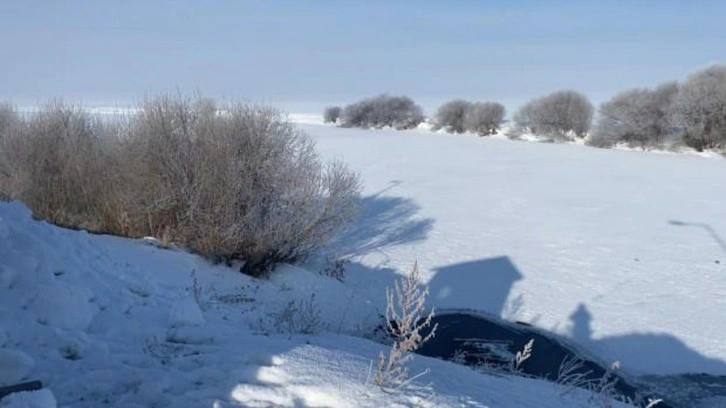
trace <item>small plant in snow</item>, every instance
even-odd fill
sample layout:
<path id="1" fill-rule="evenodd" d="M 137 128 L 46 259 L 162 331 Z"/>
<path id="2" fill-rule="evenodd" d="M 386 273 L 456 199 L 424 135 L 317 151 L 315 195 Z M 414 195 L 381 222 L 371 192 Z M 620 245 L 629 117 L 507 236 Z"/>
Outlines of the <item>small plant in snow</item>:
<path id="1" fill-rule="evenodd" d="M 194 298 L 198 306 L 202 308 L 203 301 L 202 296 L 202 289 L 199 283 L 197 276 L 196 270 L 192 270 L 191 274 L 192 286 L 188 289 Z"/>
<path id="2" fill-rule="evenodd" d="M 213 294 L 211 296 L 212 300 L 217 303 L 232 305 L 249 304 L 255 302 L 258 291 L 259 292 L 260 288 L 259 284 L 255 285 L 249 284 L 239 285 L 235 290 L 225 293 L 220 293 L 213 290 Z"/>
<path id="3" fill-rule="evenodd" d="M 340 258 L 328 258 L 326 264 L 326 266 L 321 272 L 322 275 L 330 277 L 339 281 L 343 283 L 345 276 L 345 265 L 350 262 L 348 259 Z"/>
<path id="4" fill-rule="evenodd" d="M 520 367 L 523 362 L 530 358 L 533 346 L 534 339 L 531 339 L 528 343 L 527 342 L 522 350 L 517 352 L 513 359 L 511 360 L 510 365 L 510 372 L 515 374 L 522 372 Z"/>
<path id="5" fill-rule="evenodd" d="M 310 298 L 306 300 L 291 300 L 280 310 L 269 315 L 272 320 L 267 322 L 262 319 L 259 323 L 259 329 L 263 332 L 271 332 L 291 334 L 312 334 L 319 333 L 323 327 L 320 310 L 315 299 L 315 294 L 312 294 Z"/>
<path id="6" fill-rule="evenodd" d="M 568 357 L 566 356 L 561 363 L 558 371 L 558 375 L 555 382 L 566 388 L 561 394 L 561 396 L 568 394 L 577 388 L 588 388 L 592 384 L 593 380 L 588 378 L 592 374 L 592 370 L 584 371 L 583 373 L 584 362 L 579 356 Z"/>
<path id="7" fill-rule="evenodd" d="M 418 265 L 414 263 L 414 266 L 408 275 L 400 278 L 396 281 L 394 291 L 389 288 L 386 291 L 387 304 L 386 315 L 388 330 L 394 335 L 395 339 L 388 354 L 380 353 L 378 360 L 377 370 L 374 377 L 375 384 L 386 390 L 394 390 L 399 389 L 414 379 L 426 373 L 426 371 L 409 379 L 406 364 L 412 360 L 411 352 L 415 351 L 423 344 L 434 336 L 437 326 L 436 324 L 425 337 L 421 332 L 431 325 L 431 321 L 434 316 L 433 310 L 423 318 L 424 305 L 429 292 L 428 287 L 422 285 L 420 279 Z"/>
<path id="8" fill-rule="evenodd" d="M 465 365 L 466 363 L 467 352 L 461 349 L 457 349 L 452 356 L 449 361 L 454 362 L 452 363 L 458 364 Z"/>
<path id="9" fill-rule="evenodd" d="M 594 396 L 591 397 L 591 401 L 601 408 L 611 408 L 614 400 L 617 394 L 615 388 L 619 378 L 614 374 L 620 367 L 619 361 L 614 361 L 606 371 L 600 379 L 600 380 L 594 383 L 589 387 Z"/>

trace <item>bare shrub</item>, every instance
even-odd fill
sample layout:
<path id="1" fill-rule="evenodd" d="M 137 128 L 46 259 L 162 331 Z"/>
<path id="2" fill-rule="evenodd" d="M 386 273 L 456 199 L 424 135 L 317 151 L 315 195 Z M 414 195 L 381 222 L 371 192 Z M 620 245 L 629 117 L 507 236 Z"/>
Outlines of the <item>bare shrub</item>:
<path id="1" fill-rule="evenodd" d="M 620 363 L 616 360 L 608 368 L 600 379 L 589 384 L 589 389 L 592 393 L 591 401 L 601 408 L 611 408 L 617 394 L 616 386 L 619 379 L 615 374 L 620 368 Z"/>
<path id="2" fill-rule="evenodd" d="M 101 122 L 93 120 L 81 110 L 58 102 L 41 110 L 4 137 L 0 167 L 7 173 L 10 196 L 24 201 L 37 216 L 61 225 L 134 237 L 153 236 L 219 259 L 244 260 L 243 272 L 256 276 L 266 273 L 276 263 L 298 261 L 319 248 L 353 216 L 359 199 L 359 177 L 340 162 L 323 163 L 317 155 L 312 139 L 294 127 L 285 116 L 272 108 L 235 104 L 218 109 L 212 101 L 201 98 L 192 99 L 179 96 L 148 99 L 137 112 L 123 120 Z"/>
<path id="3" fill-rule="evenodd" d="M 101 142 L 109 128 L 91 118 L 82 110 L 59 101 L 47 106 L 20 123 L 10 127 L 3 137 L 2 166 L 6 179 L 6 186 L 10 197 L 24 201 L 33 211 L 36 216 L 64 226 L 84 228 L 97 231 L 107 231 L 112 221 L 115 204 L 109 197 L 114 185 L 109 164 L 111 160 L 105 145 Z"/>
<path id="4" fill-rule="evenodd" d="M 675 99 L 673 109 L 673 119 L 683 134 L 684 143 L 700 151 L 705 149 L 726 147 L 726 65 L 716 65 L 691 74 L 682 85 Z"/>
<path id="5" fill-rule="evenodd" d="M 670 113 L 674 99 L 678 91 L 678 84 L 673 82 L 663 84 L 652 90 L 643 88 L 632 89 L 618 94 L 610 100 L 602 104 L 599 109 L 599 117 L 592 136 L 587 143 L 598 147 L 609 147 L 621 142 L 633 147 L 653 147 L 660 146 L 668 136 L 673 134 L 673 127 L 671 122 Z"/>
<path id="6" fill-rule="evenodd" d="M 514 116 L 513 120 L 517 126 L 534 134 L 550 136 L 561 139 L 568 138 L 568 134 L 572 133 L 578 137 L 584 137 L 590 129 L 594 111 L 593 106 L 585 95 L 571 90 L 562 90 L 532 100 L 520 108 Z"/>
<path id="7" fill-rule="evenodd" d="M 305 257 L 327 241 L 355 212 L 358 199 L 359 178 L 341 163 L 322 164 L 316 152 L 313 140 L 297 129 L 279 112 L 271 108 L 245 105 L 230 105 L 218 111 L 210 101 L 161 98 L 146 102 L 135 119 L 125 149 L 133 178 L 141 181 L 134 202 L 128 203 L 135 226 L 148 222 L 143 234 L 152 234 L 170 227 L 175 240 L 201 253 L 232 259 L 244 260 L 243 272 L 255 276 L 263 274 L 278 262 L 294 262 Z"/>
<path id="8" fill-rule="evenodd" d="M 333 258 L 331 257 L 326 259 L 326 266 L 319 272 L 324 276 L 326 276 L 337 280 L 343 282 L 345 278 L 346 270 L 346 264 L 350 263 L 350 260 L 346 258 Z"/>
<path id="9" fill-rule="evenodd" d="M 313 334 L 318 333 L 324 329 L 320 309 L 313 293 L 309 299 L 292 300 L 288 301 L 283 307 L 276 311 L 269 314 L 266 319 L 260 319 L 255 329 L 263 333 L 292 334 Z"/>
<path id="10" fill-rule="evenodd" d="M 386 291 L 387 304 L 386 315 L 388 329 L 396 337 L 388 354 L 380 353 L 378 360 L 377 370 L 374 377 L 374 382 L 385 389 L 399 388 L 409 382 L 408 370 L 406 365 L 414 357 L 410 354 L 435 335 L 437 324 L 432 328 L 429 333 L 424 335 L 422 331 L 431 325 L 434 314 L 433 309 L 424 317 L 423 312 L 425 303 L 429 292 L 428 288 L 421 284 L 418 266 L 416 263 L 408 275 L 400 278 L 396 281 L 394 291 L 389 288 Z"/>
<path id="11" fill-rule="evenodd" d="M 4 200 L 9 199 L 11 195 L 9 183 L 10 183 L 10 173 L 8 168 L 6 168 L 8 161 L 3 158 L 4 154 L 4 141 L 6 138 L 6 134 L 15 131 L 15 129 L 20 123 L 20 118 L 14 107 L 9 103 L 0 103 L 0 200 Z"/>
<path id="12" fill-rule="evenodd" d="M 389 126 L 399 130 L 415 128 L 424 120 L 423 109 L 411 99 L 404 96 L 392 96 L 384 94 L 373 97 L 364 99 L 360 101 L 346 106 L 343 110 L 341 121 L 341 125 L 345 127 L 378 128 Z"/>
<path id="13" fill-rule="evenodd" d="M 481 136 L 491 135 L 497 132 L 504 118 L 506 111 L 504 105 L 494 102 L 479 102 L 471 105 L 464 116 L 464 128 L 469 131 L 476 133 Z"/>
<path id="14" fill-rule="evenodd" d="M 443 104 L 438 109 L 434 116 L 434 125 L 433 129 L 436 130 L 443 128 L 450 133 L 462 133 L 467 130 L 464 121 L 466 115 L 472 104 L 466 100 L 456 99 Z"/>
<path id="15" fill-rule="evenodd" d="M 576 355 L 571 357 L 565 357 L 558 368 L 558 374 L 555 380 L 556 383 L 562 385 L 565 389 L 560 395 L 565 395 L 573 391 L 577 388 L 588 388 L 595 383 L 593 379 L 589 378 L 592 373 L 592 370 L 584 371 L 584 360 Z"/>
<path id="16" fill-rule="evenodd" d="M 1 141 L 6 130 L 17 123 L 20 119 L 18 114 L 13 105 L 3 101 L 0 105 L 0 141 Z"/>
<path id="17" fill-rule="evenodd" d="M 312 294 L 308 300 L 290 301 L 282 311 L 275 315 L 278 329 L 288 333 L 312 334 L 317 333 L 322 329 L 322 321 L 320 315 L 320 310 L 315 300 L 315 294 Z"/>
<path id="18" fill-rule="evenodd" d="M 325 123 L 336 123 L 341 116 L 342 112 L 342 108 L 339 106 L 332 106 L 330 107 L 326 107 L 323 114 L 323 118 Z"/>

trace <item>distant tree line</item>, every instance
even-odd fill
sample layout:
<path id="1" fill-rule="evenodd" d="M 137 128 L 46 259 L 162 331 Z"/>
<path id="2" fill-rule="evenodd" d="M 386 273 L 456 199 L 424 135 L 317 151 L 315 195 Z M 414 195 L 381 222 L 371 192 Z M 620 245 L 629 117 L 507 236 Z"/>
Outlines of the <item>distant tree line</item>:
<path id="1" fill-rule="evenodd" d="M 392 96 L 385 93 L 374 97 L 367 98 L 343 107 L 327 107 L 324 112 L 324 121 L 332 122 L 344 127 L 381 128 L 388 126 L 400 130 L 416 128 L 425 118 L 422 108 L 410 98 L 403 96 Z"/>
<path id="2" fill-rule="evenodd" d="M 681 84 L 675 81 L 663 83 L 653 88 L 634 88 L 619 93 L 599 106 L 597 110 L 585 95 L 573 90 L 560 90 L 531 100 L 519 108 L 512 116 L 512 127 L 507 136 L 514 137 L 527 133 L 557 141 L 583 139 L 588 145 L 607 148 L 619 145 L 644 148 L 656 148 L 678 146 L 688 146 L 699 151 L 726 148 L 726 65 L 715 65 L 690 74 Z M 401 129 L 415 128 L 425 120 L 421 107 L 408 97 L 383 94 L 342 107 L 329 107 L 325 109 L 324 120 L 345 127 L 381 128 L 386 126 Z M 444 130 L 450 133 L 470 132 L 483 136 L 495 134 L 500 131 L 505 115 L 505 106 L 496 102 L 472 102 L 456 98 L 441 105 L 429 120 L 432 130 Z"/>
<path id="3" fill-rule="evenodd" d="M 589 144 L 604 147 L 610 147 L 621 143 L 636 147 L 660 147 L 666 145 L 685 145 L 700 151 L 707 149 L 726 149 L 726 65 L 716 65 L 693 73 L 681 84 L 674 82 L 667 82 L 652 89 L 637 88 L 621 92 L 600 106 L 599 115 Z"/>
<path id="4" fill-rule="evenodd" d="M 433 120 L 433 130 L 437 130 L 443 128 L 450 133 L 459 133 L 470 132 L 475 133 L 481 136 L 491 135 L 496 133 L 504 119 L 505 113 L 505 106 L 496 102 L 471 102 L 464 100 L 458 99 L 443 104 L 437 111 Z"/>

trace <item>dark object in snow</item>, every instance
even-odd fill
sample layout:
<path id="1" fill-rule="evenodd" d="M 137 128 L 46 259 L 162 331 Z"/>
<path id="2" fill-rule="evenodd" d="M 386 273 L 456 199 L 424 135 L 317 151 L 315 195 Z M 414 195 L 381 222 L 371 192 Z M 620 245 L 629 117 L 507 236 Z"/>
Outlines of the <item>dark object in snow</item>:
<path id="1" fill-rule="evenodd" d="M 11 394 L 19 392 L 30 391 L 34 391 L 42 389 L 44 387 L 40 381 L 29 381 L 31 382 L 26 382 L 4 387 L 0 387 L 0 400 L 5 397 Z"/>
<path id="2" fill-rule="evenodd" d="M 519 322 L 513 324 L 473 312 L 463 311 L 438 312 L 431 322 L 438 325 L 437 335 L 415 352 L 418 354 L 453 361 L 458 354 L 463 356 L 458 363 L 474 367 L 486 364 L 506 370 L 514 357 L 530 340 L 534 340 L 534 348 L 531 356 L 520 366 L 521 374 L 532 377 L 548 379 L 552 381 L 558 377 L 558 371 L 565 358 L 572 359 L 576 357 L 582 360 L 582 367 L 576 370 L 590 380 L 599 381 L 607 371 L 607 366 L 591 358 L 565 339 L 554 335 L 550 335 L 544 331 Z M 627 378 L 616 372 L 609 374 L 616 378 L 615 391 L 619 396 L 633 398 L 642 391 Z M 668 402 L 660 402 L 657 408 L 674 408 Z M 421 334 L 426 335 L 425 329 Z"/>

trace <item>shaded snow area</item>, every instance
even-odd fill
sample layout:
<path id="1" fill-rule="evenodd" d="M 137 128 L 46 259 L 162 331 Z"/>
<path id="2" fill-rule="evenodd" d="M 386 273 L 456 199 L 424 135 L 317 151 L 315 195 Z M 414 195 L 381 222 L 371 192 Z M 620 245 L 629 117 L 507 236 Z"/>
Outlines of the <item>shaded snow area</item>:
<path id="1" fill-rule="evenodd" d="M 178 250 L 159 248 L 153 240 L 131 240 L 63 229 L 32 219 L 29 210 L 19 203 L 0 203 L 0 353 L 0 387 L 28 380 L 41 380 L 45 390 L 12 394 L 0 400 L 0 407 L 270 407 L 380 407 L 384 406 L 469 407 L 580 407 L 591 397 L 583 391 L 562 395 L 566 390 L 548 382 L 523 378 L 485 375 L 463 366 L 420 356 L 411 365 L 411 373 L 431 372 L 395 394 L 385 393 L 372 384 L 371 366 L 384 345 L 358 337 L 378 324 L 378 311 L 382 309 L 383 293 L 370 294 L 355 287 L 370 278 L 371 287 L 387 281 L 385 269 L 377 272 L 351 264 L 348 284 L 297 267 L 281 266 L 269 280 L 257 280 L 239 274 L 236 268 L 210 264 L 196 256 Z M 285 323 L 284 317 L 290 305 L 313 305 L 316 313 L 298 314 L 295 321 Z M 316 324 L 302 327 L 315 334 L 289 334 L 290 327 L 311 316 L 320 318 Z"/>
<path id="2" fill-rule="evenodd" d="M 417 260 L 431 285 L 431 303 L 439 308 L 470 308 L 510 320 L 519 320 L 570 338 L 606 361 L 620 361 L 622 369 L 633 374 L 670 374 L 692 372 L 726 376 L 726 160 L 630 151 L 604 150 L 569 144 L 548 144 L 413 131 L 365 130 L 301 125 L 309 133 L 317 136 L 318 148 L 326 157 L 343 159 L 362 174 L 365 184 L 363 215 L 358 226 L 338 245 L 356 256 L 360 268 L 404 270 Z M 359 294 L 371 286 L 364 280 L 358 284 Z"/>

